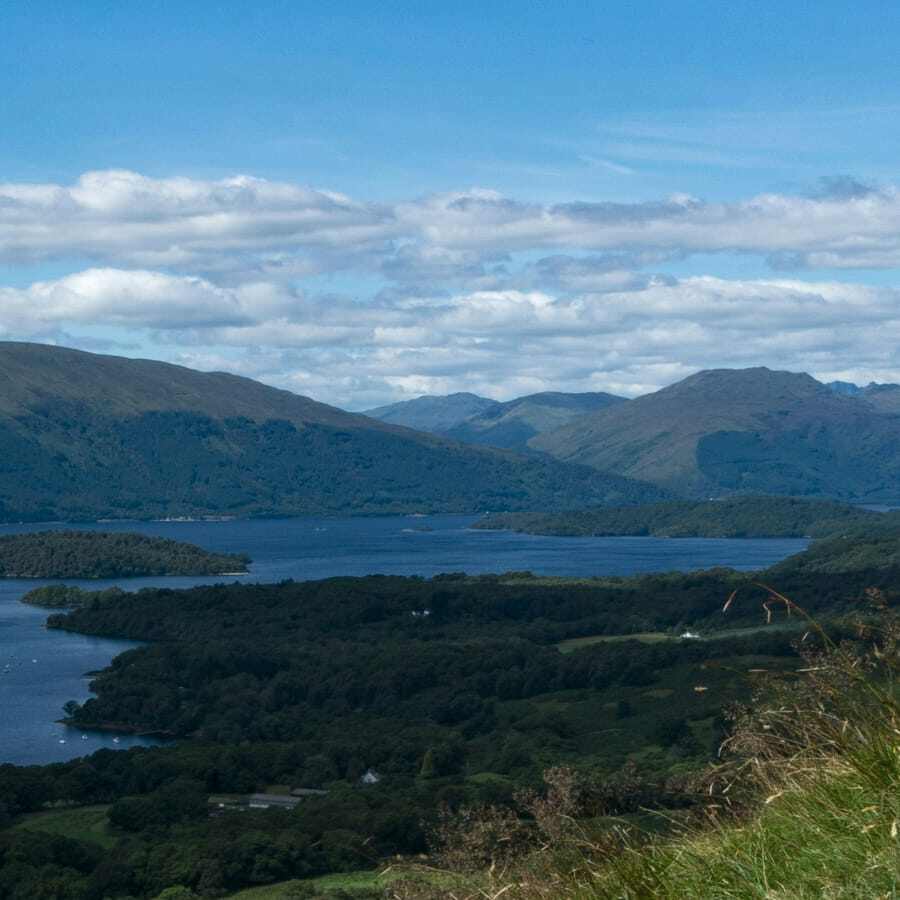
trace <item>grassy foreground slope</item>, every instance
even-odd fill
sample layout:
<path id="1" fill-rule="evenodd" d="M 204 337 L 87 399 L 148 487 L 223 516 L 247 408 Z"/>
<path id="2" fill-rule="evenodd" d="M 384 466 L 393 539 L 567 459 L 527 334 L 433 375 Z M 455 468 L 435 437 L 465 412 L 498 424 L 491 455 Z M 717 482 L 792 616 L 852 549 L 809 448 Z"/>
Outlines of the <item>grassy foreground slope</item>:
<path id="1" fill-rule="evenodd" d="M 805 665 L 792 673 L 767 680 L 751 706 L 737 713 L 720 761 L 696 782 L 698 793 L 706 797 L 703 810 L 680 821 L 667 816 L 667 836 L 642 835 L 623 820 L 611 829 L 577 816 L 577 782 L 552 774 L 548 792 L 532 807 L 534 826 L 524 835 L 512 820 L 503 820 L 500 840 L 488 844 L 488 861 L 476 890 L 454 893 L 456 899 L 501 896 L 522 900 L 568 897 L 586 900 L 850 900 L 896 897 L 900 886 L 900 760 L 896 738 L 900 712 L 896 688 L 900 620 L 877 591 L 870 594 L 875 609 L 861 617 L 856 641 L 834 644 L 823 633 L 817 649 L 802 651 Z M 468 835 L 481 833 L 488 822 L 499 823 L 496 814 L 482 812 L 476 821 L 465 822 Z M 448 831 L 443 858 L 453 860 L 452 848 L 464 839 L 462 830 Z M 435 889 L 394 895 L 420 899 L 450 896 Z M 802 619 L 805 613 L 786 598 L 779 601 Z M 513 845 L 513 853 L 503 849 L 504 841 Z M 818 624 L 807 620 L 814 633 Z"/>
<path id="2" fill-rule="evenodd" d="M 580 894 L 585 898 L 658 898 L 662 900 L 746 900 L 769 897 L 785 900 L 818 900 L 822 898 L 893 898 L 900 887 L 900 853 L 894 832 L 900 811 L 897 795 L 900 784 L 898 773 L 887 773 L 877 782 L 836 759 L 816 778 L 797 779 L 785 787 L 749 821 L 698 832 L 679 840 L 651 845 L 622 855 L 615 863 L 599 871 L 597 878 Z"/>

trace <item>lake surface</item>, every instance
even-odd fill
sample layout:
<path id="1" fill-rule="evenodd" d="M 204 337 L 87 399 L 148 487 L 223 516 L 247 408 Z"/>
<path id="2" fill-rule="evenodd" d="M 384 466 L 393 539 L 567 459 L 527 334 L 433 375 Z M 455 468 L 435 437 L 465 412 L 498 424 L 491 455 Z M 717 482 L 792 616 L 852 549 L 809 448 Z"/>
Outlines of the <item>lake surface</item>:
<path id="1" fill-rule="evenodd" d="M 253 558 L 250 574 L 239 579 L 170 577 L 124 579 L 109 581 L 65 581 L 96 589 L 116 584 L 130 590 L 148 586 L 186 587 L 213 581 L 275 582 L 287 579 L 304 580 L 340 575 L 395 574 L 429 576 L 444 572 L 464 571 L 472 574 L 526 569 L 543 575 L 622 575 L 655 571 L 688 570 L 725 566 L 746 570 L 764 568 L 806 547 L 804 539 L 756 539 L 566 538 L 471 530 L 475 516 L 400 517 L 329 519 L 314 518 L 219 522 L 119 522 L 77 526 L 88 531 L 130 531 L 188 541 L 215 551 L 246 552 Z M 0 580 L 0 762 L 23 764 L 63 761 L 104 747 L 117 748 L 153 743 L 147 739 L 77 731 L 56 723 L 67 699 L 82 701 L 89 696 L 87 672 L 104 668 L 115 655 L 135 645 L 131 642 L 81 636 L 43 628 L 48 612 L 17 602 L 29 590 L 52 580 Z M 0 535 L 75 526 L 74 525 L 0 526 Z"/>

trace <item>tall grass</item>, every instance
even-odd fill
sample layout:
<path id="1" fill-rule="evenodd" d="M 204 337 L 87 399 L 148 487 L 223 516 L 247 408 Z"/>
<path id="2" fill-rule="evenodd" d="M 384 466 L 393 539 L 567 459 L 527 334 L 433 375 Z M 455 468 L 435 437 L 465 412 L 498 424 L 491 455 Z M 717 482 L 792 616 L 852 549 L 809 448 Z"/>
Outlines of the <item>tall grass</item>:
<path id="1" fill-rule="evenodd" d="M 751 706 L 737 712 L 720 761 L 703 776 L 704 801 L 697 816 L 687 824 L 675 824 L 666 838 L 645 837 L 622 826 L 599 833 L 580 823 L 574 812 L 575 787 L 570 784 L 562 800 L 552 781 L 544 795 L 530 797 L 530 840 L 519 823 L 493 821 L 506 840 L 480 849 L 466 857 L 482 866 L 477 882 L 464 891 L 423 891 L 398 885 L 392 895 L 399 900 L 423 900 L 427 897 L 602 900 L 750 900 L 870 900 L 900 897 L 900 710 L 896 687 L 900 658 L 900 621 L 876 590 L 869 593 L 872 611 L 856 624 L 856 640 L 835 644 L 824 627 L 775 590 L 764 588 L 763 608 L 768 620 L 778 611 L 807 620 L 809 629 L 800 646 L 797 671 L 763 682 Z M 454 846 L 465 856 L 465 837 L 479 832 L 470 822 L 455 839 L 447 826 L 444 846 Z"/>

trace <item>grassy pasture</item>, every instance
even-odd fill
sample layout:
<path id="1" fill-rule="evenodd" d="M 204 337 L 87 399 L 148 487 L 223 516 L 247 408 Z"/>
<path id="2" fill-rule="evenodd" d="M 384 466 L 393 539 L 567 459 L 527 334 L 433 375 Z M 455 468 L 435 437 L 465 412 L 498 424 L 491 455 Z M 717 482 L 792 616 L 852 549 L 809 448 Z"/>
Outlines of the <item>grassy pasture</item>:
<path id="1" fill-rule="evenodd" d="M 232 900 L 288 900 L 295 889 L 301 887 L 312 888 L 316 893 L 327 897 L 330 891 L 352 893 L 385 888 L 396 881 L 408 879 L 431 884 L 442 884 L 459 881 L 457 877 L 444 873 L 433 873 L 405 868 L 390 868 L 386 870 L 374 870 L 333 874 L 313 879 L 293 880 L 276 884 L 247 889 L 231 896 Z"/>
<path id="2" fill-rule="evenodd" d="M 666 632 L 656 632 L 588 636 L 569 639 L 556 644 L 561 653 L 570 653 L 581 648 L 601 643 L 613 643 L 634 640 L 647 644 L 651 644 L 682 639 L 679 635 Z M 717 630 L 700 634 L 700 640 L 714 640 L 747 635 L 766 630 L 775 631 L 799 631 L 805 626 L 801 624 L 789 623 L 772 624 Z"/>
<path id="3" fill-rule="evenodd" d="M 117 838 L 111 829 L 107 814 L 110 805 L 95 805 L 74 808 L 58 809 L 27 814 L 20 819 L 13 827 L 17 829 L 38 831 L 95 843 L 107 849 L 115 845 Z"/>

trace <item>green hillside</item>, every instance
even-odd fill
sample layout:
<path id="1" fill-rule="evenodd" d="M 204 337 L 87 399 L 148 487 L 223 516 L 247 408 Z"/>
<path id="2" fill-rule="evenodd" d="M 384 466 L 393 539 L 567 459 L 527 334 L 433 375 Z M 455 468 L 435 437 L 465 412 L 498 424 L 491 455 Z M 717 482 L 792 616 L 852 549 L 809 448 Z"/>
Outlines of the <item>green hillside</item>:
<path id="1" fill-rule="evenodd" d="M 547 459 L 524 459 L 509 453 L 472 448 L 341 411 L 253 381 L 220 373 L 207 374 L 161 363 L 102 356 L 48 346 L 0 342 L 0 521 L 219 515 L 279 515 L 437 511 L 465 512 L 494 509 L 559 508 L 587 503 L 630 503 L 661 499 L 659 488 Z"/>
<path id="2" fill-rule="evenodd" d="M 789 558 L 772 568 L 776 576 L 863 571 L 879 568 L 900 568 L 900 518 L 892 516 L 880 533 L 871 533 L 855 537 L 840 537 L 815 542 L 804 552 Z"/>
<path id="3" fill-rule="evenodd" d="M 693 783 L 701 807 L 688 814 L 669 813 L 640 822 L 624 817 L 591 817 L 591 787 L 570 770 L 551 770 L 543 796 L 521 802 L 519 819 L 502 818 L 496 808 L 454 818 L 443 830 L 434 855 L 451 871 L 470 871 L 454 851 L 466 845 L 469 859 L 481 857 L 483 864 L 471 877 L 476 884 L 453 895 L 459 898 L 506 896 L 518 900 L 570 897 L 586 900 L 797 900 L 891 898 L 900 890 L 900 767 L 895 746 L 900 706 L 896 695 L 898 617 L 875 596 L 876 606 L 861 616 L 856 640 L 839 645 L 827 641 L 816 650 L 804 651 L 798 671 L 765 676 L 752 704 L 738 710 L 718 758 Z M 437 889 L 413 894 L 420 900 L 436 900 L 447 895 Z"/>
<path id="4" fill-rule="evenodd" d="M 521 451 L 527 450 L 529 440 L 536 435 L 557 429 L 579 417 L 625 402 L 623 398 L 600 392 L 574 393 L 543 392 L 503 402 L 490 400 L 470 394 L 456 394 L 445 396 L 426 396 L 367 411 L 368 415 L 383 421 L 406 426 L 470 444 L 499 447 Z"/>
<path id="5" fill-rule="evenodd" d="M 780 494 L 876 500 L 894 500 L 900 484 L 900 419 L 891 405 L 870 400 L 866 391 L 854 396 L 840 395 L 807 375 L 758 369 L 704 371 L 657 392 L 573 421 L 570 425 L 533 438 L 529 445 L 562 459 L 656 483 L 682 495 L 701 498 L 729 493 Z"/>

